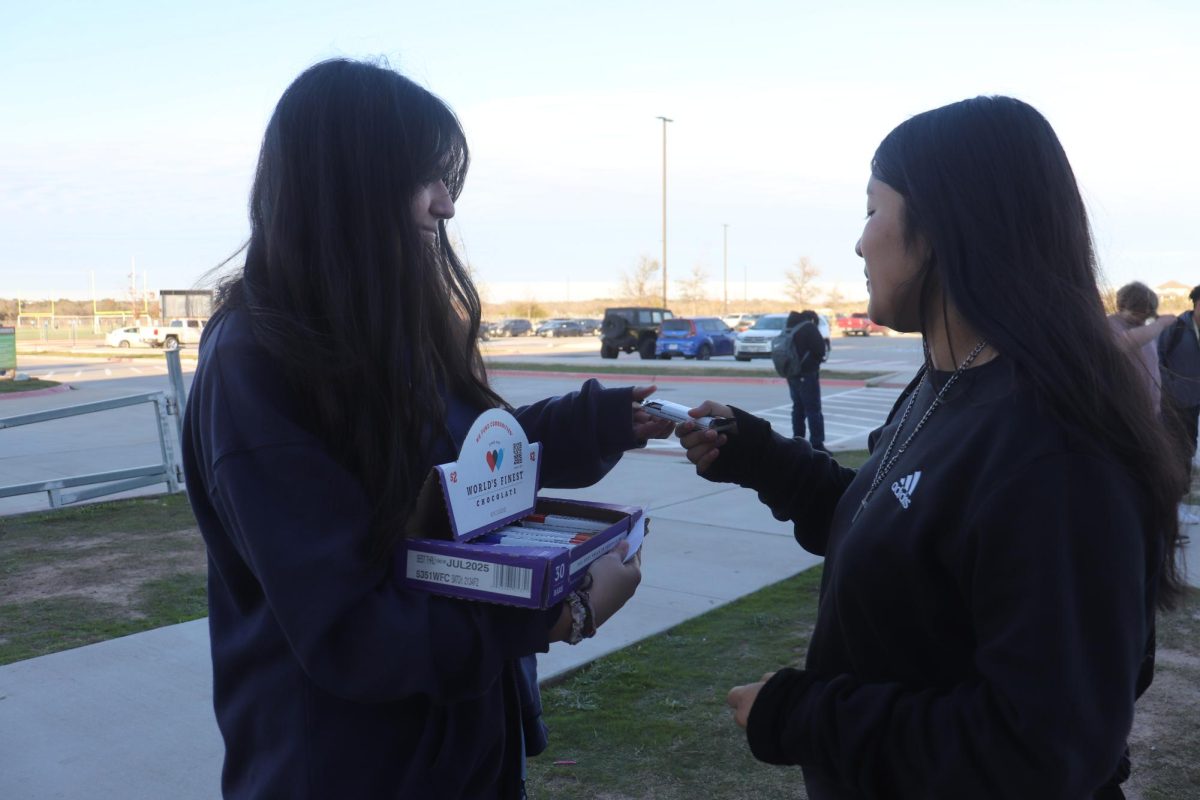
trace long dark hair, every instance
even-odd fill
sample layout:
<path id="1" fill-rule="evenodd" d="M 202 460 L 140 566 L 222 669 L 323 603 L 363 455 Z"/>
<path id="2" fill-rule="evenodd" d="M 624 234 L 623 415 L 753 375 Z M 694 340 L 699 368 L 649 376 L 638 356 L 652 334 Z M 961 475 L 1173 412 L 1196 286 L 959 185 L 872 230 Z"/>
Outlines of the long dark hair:
<path id="1" fill-rule="evenodd" d="M 476 343 L 481 304 L 468 272 L 448 244 L 443 221 L 436 246 L 423 239 L 410 210 L 414 195 L 427 184 L 442 179 L 455 200 L 461 191 L 470 158 L 464 134 L 453 112 L 434 95 L 386 66 L 340 59 L 319 63 L 303 72 L 283 94 L 266 129 L 250 200 L 251 231 L 243 270 L 221 288 L 220 306 L 248 310 L 257 339 L 281 364 L 307 408 L 313 428 L 339 460 L 360 479 L 373 506 L 371 555 L 382 559 L 397 541 L 419 485 L 428 470 L 429 444 L 445 431 L 445 392 L 483 409 L 504 403 L 488 386 Z"/>
<path id="2" fill-rule="evenodd" d="M 905 235 L 910 246 L 921 237 L 931 249 L 921 280 L 921 326 L 927 332 L 930 318 L 947 310 L 929 307 L 937 294 L 955 307 L 969 325 L 1013 364 L 1016 375 L 1056 418 L 1123 464 L 1151 501 L 1147 547 L 1148 559 L 1157 559 L 1160 607 L 1170 607 L 1185 591 L 1177 563 L 1178 529 L 1177 505 L 1188 484 L 1141 375 L 1116 343 L 1105 316 L 1087 213 L 1067 156 L 1048 121 L 1030 105 L 1008 97 L 978 97 L 919 114 L 898 126 L 881 142 L 872 162 L 872 176 L 897 191 L 905 200 Z"/>

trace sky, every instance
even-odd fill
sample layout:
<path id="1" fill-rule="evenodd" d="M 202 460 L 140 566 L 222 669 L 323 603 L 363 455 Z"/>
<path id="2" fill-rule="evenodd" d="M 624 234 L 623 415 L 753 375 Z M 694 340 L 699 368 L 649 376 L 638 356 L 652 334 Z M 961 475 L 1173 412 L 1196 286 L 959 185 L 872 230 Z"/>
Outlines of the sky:
<path id="1" fill-rule="evenodd" d="M 881 138 L 912 114 L 979 94 L 1012 94 L 1046 114 L 1065 146 L 1091 213 L 1100 264 L 1107 282 L 1200 283 L 1200 203 L 1196 203 L 1200 3 L 1172 2 L 766 2 L 450 2 L 152 2 L 43 0 L 39 3 L 7 3 L 0 29 L 0 297 L 87 299 L 127 293 L 132 269 L 139 289 L 183 289 L 198 285 L 248 237 L 247 200 L 262 132 L 282 91 L 303 68 L 328 57 L 380 57 L 445 100 L 460 115 L 472 152 L 472 168 L 452 225 L 487 300 L 608 296 L 642 256 L 662 259 L 664 116 L 675 120 L 666 126 L 666 241 L 670 295 L 697 272 L 707 277 L 710 296 L 736 301 L 782 290 L 784 273 L 805 255 L 820 269 L 820 282 L 864 296 L 862 264 L 853 251 L 863 220 L 870 158 Z"/>

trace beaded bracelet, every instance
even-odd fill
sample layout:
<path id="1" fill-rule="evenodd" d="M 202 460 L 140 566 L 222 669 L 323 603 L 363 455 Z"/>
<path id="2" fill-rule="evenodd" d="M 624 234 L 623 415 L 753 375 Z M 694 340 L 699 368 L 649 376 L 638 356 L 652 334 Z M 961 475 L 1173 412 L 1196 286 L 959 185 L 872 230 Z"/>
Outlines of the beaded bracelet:
<path id="1" fill-rule="evenodd" d="M 590 594 L 586 589 L 580 588 L 575 592 L 580 598 L 585 612 L 584 621 L 582 627 L 582 634 L 583 638 L 592 638 L 596 633 L 596 629 L 594 613 L 590 600 Z"/>
<path id="2" fill-rule="evenodd" d="M 571 645 L 575 645 L 582 641 L 585 635 L 584 630 L 587 619 L 590 614 L 590 609 L 585 603 L 578 592 L 572 592 L 567 596 L 566 601 L 570 611 L 572 621 L 570 630 L 565 641 Z"/>

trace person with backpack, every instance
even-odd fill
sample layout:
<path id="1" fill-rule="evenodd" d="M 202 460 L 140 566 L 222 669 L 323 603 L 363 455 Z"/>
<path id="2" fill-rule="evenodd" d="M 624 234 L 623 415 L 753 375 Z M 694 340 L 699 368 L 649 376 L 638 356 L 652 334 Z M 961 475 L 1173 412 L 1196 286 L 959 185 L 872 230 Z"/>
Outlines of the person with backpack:
<path id="1" fill-rule="evenodd" d="M 783 331 L 772 344 L 772 359 L 777 372 L 787 380 L 792 404 L 792 427 L 794 438 L 806 437 L 806 422 L 809 441 L 814 450 L 824 450 L 824 426 L 819 383 L 819 370 L 826 353 L 825 342 L 819 331 L 817 313 L 811 309 L 800 312 L 790 311 Z"/>
<path id="2" fill-rule="evenodd" d="M 1179 315 L 1174 324 L 1160 334 L 1158 342 L 1159 361 L 1162 381 L 1162 413 L 1168 429 L 1179 444 L 1179 453 L 1190 476 L 1196 450 L 1198 430 L 1200 426 L 1200 331 L 1198 331 L 1196 315 L 1200 307 L 1200 286 L 1195 286 L 1189 295 L 1194 308 Z"/>

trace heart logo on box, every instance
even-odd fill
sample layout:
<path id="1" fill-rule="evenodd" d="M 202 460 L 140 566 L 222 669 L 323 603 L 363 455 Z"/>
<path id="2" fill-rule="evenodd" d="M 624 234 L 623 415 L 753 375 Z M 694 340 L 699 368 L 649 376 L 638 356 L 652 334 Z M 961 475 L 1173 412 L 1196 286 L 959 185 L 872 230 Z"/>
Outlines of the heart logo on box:
<path id="1" fill-rule="evenodd" d="M 503 449 L 495 449 L 497 450 L 487 451 L 485 455 L 490 470 L 494 471 L 499 467 L 502 462 L 504 453 Z"/>

